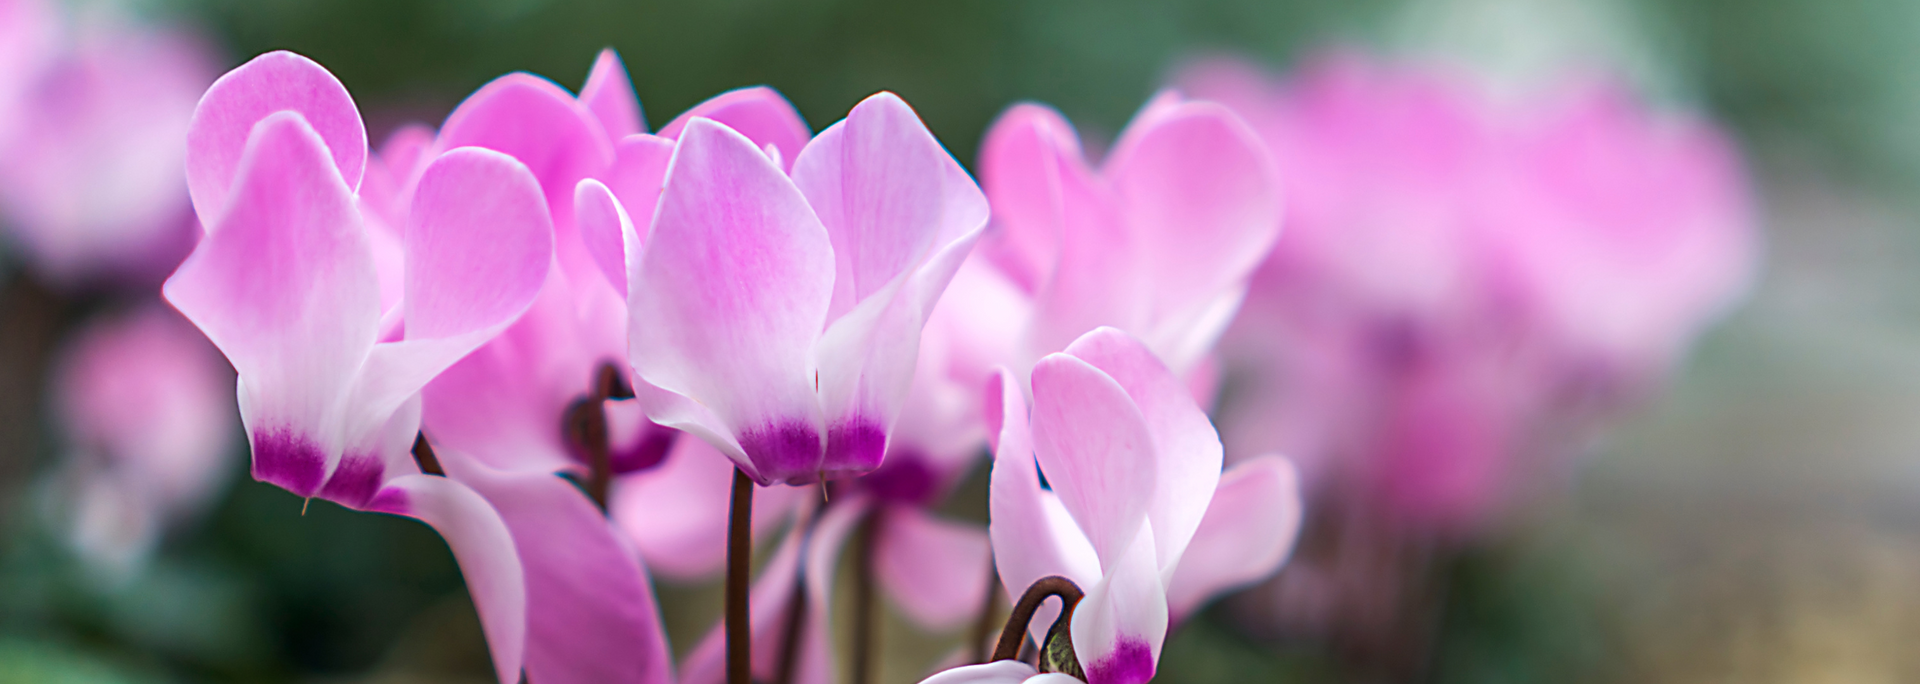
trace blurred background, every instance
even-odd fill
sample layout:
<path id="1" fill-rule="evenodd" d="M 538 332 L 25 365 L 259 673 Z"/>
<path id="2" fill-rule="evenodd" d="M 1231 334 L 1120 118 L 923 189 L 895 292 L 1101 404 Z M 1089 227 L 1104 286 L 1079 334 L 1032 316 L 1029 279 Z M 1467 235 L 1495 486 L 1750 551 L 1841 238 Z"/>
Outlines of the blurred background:
<path id="1" fill-rule="evenodd" d="M 1449 682 L 1615 681 L 1892 682 L 1920 680 L 1920 396 L 1920 102 L 1920 3 L 1900 0 L 992 0 L 947 2 L 717 0 L 693 3 L 534 0 L 152 0 L 123 5 L 72 3 L 73 12 L 119 12 L 200 32 L 221 70 L 268 49 L 295 49 L 333 70 L 362 105 L 375 143 L 404 122 L 437 123 L 463 96 L 500 73 L 523 69 L 577 88 L 600 47 L 619 50 L 652 126 L 723 89 L 766 83 L 786 94 L 815 128 L 835 120 L 859 99 L 882 88 L 902 94 L 965 165 L 994 115 L 1020 99 L 1054 104 L 1092 140 L 1110 139 L 1173 71 L 1191 58 L 1237 54 L 1280 73 L 1326 47 L 1351 47 L 1459 66 L 1518 89 L 1571 70 L 1614 72 L 1654 103 L 1717 120 L 1745 152 L 1766 238 L 1760 277 L 1742 306 L 1710 330 L 1658 394 L 1604 434 L 1561 491 L 1527 504 L 1449 562 L 1426 680 Z M 484 644 L 452 558 L 434 532 L 413 521 L 314 504 L 246 477 L 244 441 L 233 427 L 213 499 L 157 538 L 145 561 L 111 578 L 77 556 L 49 502 L 67 473 L 52 373 L 91 317 L 131 307 L 96 290 L 47 287 L 8 256 L 0 273 L 0 682 L 345 682 L 488 681 Z M 1226 609 L 1210 610 L 1172 636 L 1159 670 L 1163 682 L 1316 682 L 1366 679 L 1323 645 L 1245 632 Z M 662 589 L 676 651 L 689 647 L 719 613 L 716 586 Z M 913 681 L 947 641 L 892 628 L 880 681 Z"/>

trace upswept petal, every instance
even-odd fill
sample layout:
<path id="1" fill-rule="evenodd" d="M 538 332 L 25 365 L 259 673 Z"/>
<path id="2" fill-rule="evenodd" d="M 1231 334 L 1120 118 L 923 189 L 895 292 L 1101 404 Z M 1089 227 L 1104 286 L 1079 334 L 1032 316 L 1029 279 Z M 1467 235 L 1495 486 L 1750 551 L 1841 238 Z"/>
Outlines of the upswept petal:
<path id="1" fill-rule="evenodd" d="M 990 477 L 989 531 L 994 563 L 1010 599 L 1016 600 L 1030 584 L 1048 575 L 1062 575 L 1086 588 L 1101 578 L 1101 563 L 1091 544 L 1053 493 L 1042 489 L 1034 456 L 1024 389 L 1008 370 L 1000 369 L 988 390 L 993 400 L 988 412 L 998 423 L 992 431 L 995 455 Z M 1046 603 L 1029 626 L 1036 640 L 1042 639 L 1059 611 L 1057 600 Z"/>
<path id="2" fill-rule="evenodd" d="M 626 70 L 616 51 L 606 47 L 598 55 L 578 98 L 592 113 L 610 139 L 617 140 L 626 136 L 646 132 L 643 113 Z"/>
<path id="3" fill-rule="evenodd" d="M 525 667 L 530 681 L 560 684 L 614 682 L 665 684 L 672 679 L 670 655 L 647 574 L 605 516 L 572 484 L 554 474 L 533 472 L 513 473 L 494 471 L 449 449 L 439 454 L 449 476 L 481 494 L 506 524 L 524 569 L 528 607 Z"/>
<path id="4" fill-rule="evenodd" d="M 627 244 L 628 236 L 635 234 L 635 228 L 626 210 L 608 187 L 599 181 L 589 178 L 580 181 L 575 190 L 575 213 L 581 237 L 589 253 L 614 289 L 624 297 L 627 293 L 628 249 Z"/>
<path id="5" fill-rule="evenodd" d="M 831 294 L 834 261 L 828 235 L 793 183 L 742 135 L 710 120 L 696 119 L 687 125 L 676 149 L 647 247 L 630 276 L 630 355 L 640 381 L 698 406 L 640 393 L 656 422 L 700 433 L 725 432 L 738 436 L 715 444 L 742 465 L 762 484 L 811 482 L 818 478 L 823 447 L 822 420 L 815 392 L 813 344 L 823 328 Z M 676 408 L 676 415 L 664 416 L 655 408 Z"/>
<path id="6" fill-rule="evenodd" d="M 634 543 L 650 570 L 658 576 L 681 581 L 703 581 L 724 569 L 729 494 L 735 467 L 703 439 L 678 438 L 664 461 L 656 467 L 617 479 L 609 504 L 609 515 Z M 751 533 L 756 540 L 764 539 L 791 515 L 803 500 L 818 497 L 812 489 L 777 486 L 756 489 Z"/>
<path id="7" fill-rule="evenodd" d="M 1114 328 L 1099 328 L 1079 338 L 1065 352 L 1090 364 L 1120 384 L 1144 418 L 1157 456 L 1156 481 L 1147 515 L 1154 532 L 1157 567 L 1170 574 L 1207 510 L 1207 502 L 1218 484 L 1223 461 L 1223 449 L 1214 428 L 1182 382 L 1143 343 Z"/>
<path id="8" fill-rule="evenodd" d="M 1033 318 L 1027 333 L 1028 358 L 1060 350 L 1091 329 L 1104 325 L 1138 331 L 1150 324 L 1152 289 L 1157 286 L 1144 272 L 1142 238 L 1126 228 L 1119 202 L 1108 182 L 1085 171 L 1082 160 L 1058 159 L 1059 252 L 1050 276 L 1036 292 Z"/>
<path id="9" fill-rule="evenodd" d="M 1087 176 L 1076 132 L 1056 110 L 1036 104 L 1017 104 L 1002 114 L 988 130 L 980 154 L 981 181 L 992 201 L 992 232 L 984 255 L 1030 294 L 1037 293 L 1051 277 L 1061 249 L 1063 175 Z"/>
<path id="10" fill-rule="evenodd" d="M 550 81 L 525 73 L 514 73 L 499 77 L 473 93 L 450 114 L 440 131 L 439 151 L 465 146 L 481 147 L 508 154 L 527 166 L 543 189 L 555 230 L 555 249 L 565 272 L 577 282 L 598 270 L 577 236 L 573 219 L 573 194 L 580 179 L 600 175 L 613 161 L 613 145 L 586 107 L 565 90 Z"/>
<path id="11" fill-rule="evenodd" d="M 1264 456 L 1239 463 L 1222 476 L 1199 528 L 1167 584 L 1167 601 L 1175 623 L 1192 614 L 1209 599 L 1226 589 L 1260 580 L 1279 569 L 1291 551 L 1300 527 L 1302 510 L 1296 473 L 1291 462 L 1277 456 Z"/>
<path id="12" fill-rule="evenodd" d="M 915 272 L 934 249 L 980 228 L 988 217 L 985 198 L 912 110 L 893 93 L 883 92 L 867 98 L 851 110 L 846 119 L 824 130 L 803 150 L 793 164 L 792 177 L 828 231 L 836 259 L 835 293 L 828 320 L 836 318 L 893 282 Z"/>
<path id="13" fill-rule="evenodd" d="M 1183 332 L 1223 293 L 1242 286 L 1273 245 L 1281 229 L 1281 194 L 1276 165 L 1258 137 L 1239 117 L 1221 105 L 1208 102 L 1173 102 L 1162 96 L 1140 114 L 1116 146 L 1103 171 L 1122 206 L 1118 213 L 1139 245 L 1143 277 L 1154 284 L 1147 294 L 1155 330 L 1138 332 L 1157 337 L 1162 332 Z M 1198 359 L 1168 359 L 1168 364 L 1183 371 Z M 1212 336 L 1217 337 L 1226 320 L 1215 320 Z"/>
<path id="14" fill-rule="evenodd" d="M 204 94 L 194 113 L 188 133 L 187 180 L 192 203 L 204 226 L 215 227 L 230 201 L 228 195 L 237 182 L 237 173 L 244 167 L 244 152 L 256 123 L 279 111 L 297 111 L 316 133 L 350 192 L 358 189 L 368 156 L 368 139 L 357 107 L 343 85 L 329 71 L 303 56 L 286 51 L 264 53 L 220 77 Z"/>
<path id="15" fill-rule="evenodd" d="M 658 136 L 678 140 L 694 118 L 707 118 L 729 127 L 752 140 L 757 150 L 772 146 L 783 161 L 780 168 L 788 170 L 812 137 L 811 130 L 790 103 L 775 90 L 762 86 L 733 90 L 711 98 L 683 113 L 660 129 Z"/>
<path id="16" fill-rule="evenodd" d="M 481 622 L 498 679 L 503 684 L 519 683 L 527 645 L 528 599 L 524 571 L 510 531 L 491 506 L 475 491 L 449 478 L 417 474 L 392 479 L 367 509 L 419 519 L 435 529 L 447 542 L 459 566 Z"/>
<path id="17" fill-rule="evenodd" d="M 1145 418 L 1121 385 L 1103 371 L 1076 357 L 1054 353 L 1042 359 L 1032 373 L 1034 406 L 1031 420 L 1034 452 L 1051 488 L 1097 550 L 1103 571 L 1109 573 L 1146 523 L 1158 480 L 1163 476 L 1154 441 Z"/>
<path id="18" fill-rule="evenodd" d="M 1108 564 L 1100 582 L 1086 589 L 1086 595 L 1075 610 L 1071 633 L 1074 651 L 1090 684 L 1142 684 L 1153 678 L 1157 661 L 1169 624 L 1168 606 L 1153 546 L 1154 537 L 1151 529 L 1143 527 L 1121 556 Z"/>
<path id="19" fill-rule="evenodd" d="M 1040 676 L 1034 667 L 1018 660 L 1002 660 L 986 663 L 950 668 L 934 674 L 921 682 L 921 684 L 1021 684 Z M 1057 675 L 1069 683 L 1078 681 L 1066 675 Z"/>
<path id="20" fill-rule="evenodd" d="M 253 476 L 307 497 L 315 493 L 343 449 L 341 402 L 375 340 L 380 295 L 372 252 L 352 196 L 319 134 L 296 112 L 278 112 L 263 118 L 247 143 L 228 208 L 220 222 L 167 283 L 163 294 L 223 351 L 240 375 L 240 405 L 254 449 Z"/>
<path id="21" fill-rule="evenodd" d="M 978 612 L 986 593 L 990 556 L 987 534 L 976 524 L 965 524 L 938 519 L 913 506 L 892 506 L 883 508 L 884 516 L 876 528 L 877 539 L 874 543 L 876 577 L 905 615 L 921 626 L 935 631 L 959 626 Z"/>
<path id="22" fill-rule="evenodd" d="M 666 173 L 674 151 L 675 141 L 658 136 L 642 134 L 619 139 L 615 149 L 615 160 L 602 179 L 635 223 L 637 239 L 629 245 L 629 263 L 636 260 L 637 254 L 633 253 L 647 238 L 665 180 Z"/>

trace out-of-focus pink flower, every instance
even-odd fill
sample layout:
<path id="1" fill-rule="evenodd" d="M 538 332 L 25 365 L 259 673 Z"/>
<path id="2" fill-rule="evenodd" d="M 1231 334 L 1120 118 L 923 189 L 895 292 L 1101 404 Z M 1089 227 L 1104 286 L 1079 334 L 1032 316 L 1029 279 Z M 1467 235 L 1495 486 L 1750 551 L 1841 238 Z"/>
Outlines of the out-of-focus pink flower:
<path id="1" fill-rule="evenodd" d="M 182 170 L 186 151 L 185 136 L 196 100 L 218 71 L 208 48 L 190 34 L 154 27 L 91 25 L 77 26 L 71 44 L 54 46 L 51 54 L 29 55 L 35 42 L 48 42 L 30 15 L 47 11 L 33 2 L 14 2 L 0 13 L 20 15 L 0 21 L 0 126 L 0 223 L 10 229 L 12 241 L 39 275 L 59 287 L 101 282 L 149 285 L 158 281 L 189 251 L 200 232 L 189 211 Z"/>
<path id="2" fill-rule="evenodd" d="M 452 478 L 423 474 L 409 451 L 420 429 L 420 389 L 444 369 L 500 332 L 530 306 L 552 260 L 552 224 L 537 181 L 526 165 L 498 152 L 464 147 L 436 156 L 416 180 L 405 226 L 403 295 L 392 311 L 383 312 L 374 252 L 356 192 L 369 156 L 359 112 L 342 85 L 319 65 L 287 52 L 259 56 L 217 80 L 198 104 L 189 133 L 188 182 L 194 205 L 211 228 L 163 289 L 167 298 L 211 339 L 239 372 L 239 409 L 253 448 L 253 476 L 303 496 L 318 496 L 356 508 L 408 515 L 430 524 L 445 537 L 464 571 L 502 682 L 517 681 L 530 634 L 541 633 L 540 614 L 528 610 L 541 567 L 523 568 L 517 545 L 555 544 L 584 529 L 552 523 L 581 513 L 579 506 L 531 503 L 571 490 L 555 477 L 507 483 L 451 450 L 441 462 Z"/>
<path id="3" fill-rule="evenodd" d="M 1280 457 L 1254 458 L 1222 473 L 1222 449 L 1216 433 L 1181 381 L 1140 342 L 1113 328 L 1099 328 L 1037 363 L 1032 374 L 1033 408 L 1029 418 L 1023 392 L 1009 374 L 1003 374 L 1000 389 L 1002 416 L 990 489 L 991 537 L 999 573 L 1014 596 L 1042 577 L 1061 574 L 1087 592 L 1071 617 L 1072 647 L 1090 684 L 1137 683 L 1151 679 L 1170 622 L 1188 615 L 1210 596 L 1229 587 L 1255 581 L 1279 569 L 1298 529 L 1300 511 L 1292 467 Z M 1041 644 L 1057 609 L 1049 604 L 1028 628 Z"/>
<path id="4" fill-rule="evenodd" d="M 58 421 L 70 447 L 56 484 L 62 488 L 62 524 L 77 551 L 111 577 L 124 577 L 136 570 L 167 526 L 200 510 L 224 480 L 235 431 L 233 397 L 228 388 L 232 375 L 202 336 L 176 314 L 156 305 L 90 323 L 75 337 L 55 371 L 52 392 Z"/>
<path id="5" fill-rule="evenodd" d="M 1757 238 L 1737 154 L 1705 123 L 1650 114 L 1616 88 L 1580 83 L 1559 95 L 1531 100 L 1500 99 L 1462 76 L 1414 67 L 1386 66 L 1342 53 L 1321 59 L 1289 83 L 1275 83 L 1251 67 L 1231 62 L 1204 63 L 1178 79 L 1183 87 L 1243 113 L 1271 147 L 1289 187 L 1288 234 L 1267 257 L 1223 346 L 1233 383 L 1223 415 L 1230 454 L 1251 454 L 1279 448 L 1300 458 L 1310 481 L 1347 480 L 1415 527 L 1461 530 L 1485 520 L 1541 469 L 1537 452 L 1580 441 L 1576 435 L 1548 435 L 1656 384 L 1702 327 L 1736 298 L 1751 275 Z"/>
<path id="6" fill-rule="evenodd" d="M 682 116 L 662 131 L 677 141 L 642 256 L 629 260 L 630 356 L 639 381 L 635 389 L 650 419 L 706 439 L 760 484 L 803 484 L 864 473 L 880 465 L 891 426 L 910 386 L 922 324 L 987 219 L 986 201 L 969 177 L 899 98 L 885 92 L 864 101 L 788 159 L 788 148 L 759 140 L 712 117 Z"/>
<path id="7" fill-rule="evenodd" d="M 17 125 L 28 92 L 38 73 L 55 58 L 59 28 L 57 16 L 46 0 L 0 0 L 0 139 L 8 138 Z"/>
<path id="8" fill-rule="evenodd" d="M 1023 317 L 1011 366 L 1020 370 L 1100 325 L 1118 327 L 1142 339 L 1183 376 L 1201 364 L 1244 296 L 1247 278 L 1280 233 L 1281 191 L 1269 154 L 1238 116 L 1218 104 L 1185 100 L 1170 92 L 1157 96 L 1136 115 L 1098 170 L 1090 166 L 1073 129 L 1056 111 L 1036 105 L 1017 105 L 1002 115 L 988 132 L 980 154 L 982 180 L 993 207 L 993 222 L 978 255 L 1023 296 L 1030 308 L 1000 315 Z"/>

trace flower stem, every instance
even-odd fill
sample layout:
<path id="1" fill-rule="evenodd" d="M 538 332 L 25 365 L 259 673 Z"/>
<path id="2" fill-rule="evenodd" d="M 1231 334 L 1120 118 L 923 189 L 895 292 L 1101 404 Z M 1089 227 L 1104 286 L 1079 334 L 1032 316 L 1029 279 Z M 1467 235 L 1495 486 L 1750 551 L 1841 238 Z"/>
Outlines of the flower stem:
<path id="1" fill-rule="evenodd" d="M 1048 597 L 1059 596 L 1063 603 L 1062 612 L 1049 632 L 1049 637 L 1062 632 L 1069 626 L 1075 607 L 1085 594 L 1075 583 L 1064 577 L 1055 575 L 1041 578 L 1029 587 L 1015 605 L 1002 631 L 991 660 L 995 661 L 1016 659 L 1035 612 Z"/>
<path id="2" fill-rule="evenodd" d="M 727 551 L 727 573 L 725 591 L 725 613 L 727 676 L 728 684 L 750 684 L 750 631 L 748 602 L 749 598 L 748 586 L 751 550 L 751 517 L 754 483 L 743 471 L 736 469 L 733 483 Z"/>

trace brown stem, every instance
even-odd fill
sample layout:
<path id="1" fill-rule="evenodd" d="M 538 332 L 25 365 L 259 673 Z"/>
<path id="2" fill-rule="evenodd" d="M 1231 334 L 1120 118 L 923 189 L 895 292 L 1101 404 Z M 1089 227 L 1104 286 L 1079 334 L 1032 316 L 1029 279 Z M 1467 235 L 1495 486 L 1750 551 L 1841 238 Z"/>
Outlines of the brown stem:
<path id="1" fill-rule="evenodd" d="M 1048 597 L 1059 596 L 1062 600 L 1062 610 L 1049 634 L 1054 634 L 1070 622 L 1075 607 L 1084 596 L 1083 591 L 1069 579 L 1055 575 L 1042 578 L 1030 586 L 1014 606 L 997 643 L 991 661 L 1015 659 L 1027 634 L 1029 625 L 1036 611 Z"/>
<path id="2" fill-rule="evenodd" d="M 425 437 L 423 432 L 418 432 L 412 450 L 412 454 L 418 466 L 422 472 L 427 474 L 444 476 L 445 472 L 438 460 L 431 446 Z"/>
<path id="3" fill-rule="evenodd" d="M 751 555 L 751 518 L 754 483 L 743 471 L 736 469 L 732 489 L 727 552 L 727 573 L 725 591 L 725 614 L 727 674 L 728 684 L 750 684 L 750 653 L 749 594 L 748 585 Z"/>
<path id="4" fill-rule="evenodd" d="M 978 618 L 969 633 L 970 659 L 973 663 L 986 663 L 988 655 L 986 641 L 991 629 L 991 625 L 997 612 L 997 594 L 1000 583 L 996 564 L 989 550 L 986 589 Z"/>
<path id="5" fill-rule="evenodd" d="M 866 684 L 870 682 L 874 655 L 877 651 L 874 625 L 876 614 L 873 571 L 875 542 L 881 526 L 884 506 L 876 506 L 865 519 L 856 551 L 855 566 L 855 597 L 853 633 L 852 684 Z"/>

